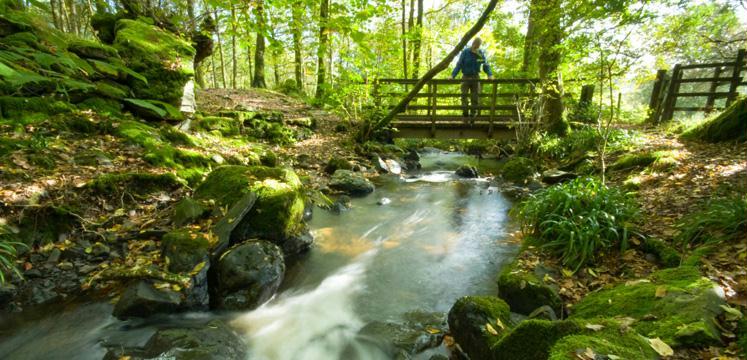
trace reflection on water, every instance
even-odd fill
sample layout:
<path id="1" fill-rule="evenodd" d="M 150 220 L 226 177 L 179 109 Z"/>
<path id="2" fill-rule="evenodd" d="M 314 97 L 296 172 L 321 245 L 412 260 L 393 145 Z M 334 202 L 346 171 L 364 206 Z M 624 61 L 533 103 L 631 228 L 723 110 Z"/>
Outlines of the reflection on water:
<path id="1" fill-rule="evenodd" d="M 355 340 L 355 333 L 368 322 L 375 320 L 397 320 L 406 312 L 416 310 L 446 312 L 458 297 L 469 294 L 496 294 L 494 278 L 502 265 L 511 260 L 517 245 L 506 242 L 508 202 L 484 179 L 461 180 L 454 177 L 452 163 L 441 163 L 443 155 L 430 154 L 422 158 L 426 170 L 410 178 L 382 177 L 373 195 L 352 200 L 352 209 L 338 215 L 318 210 L 310 224 L 317 243 L 306 256 L 288 267 L 284 283 L 278 295 L 262 307 L 250 312 L 235 314 L 193 313 L 124 322 L 111 318 L 111 304 L 99 303 L 45 311 L 43 318 L 26 315 L 17 322 L 0 321 L 0 359 L 100 359 L 105 352 L 103 344 L 141 345 L 159 327 L 198 323 L 217 317 L 228 317 L 232 326 L 249 340 L 253 359 L 280 360 L 311 359 L 385 359 L 378 350 Z M 391 200 L 386 206 L 376 205 L 383 196 Z M 454 163 L 457 156 L 448 155 L 446 159 Z"/>

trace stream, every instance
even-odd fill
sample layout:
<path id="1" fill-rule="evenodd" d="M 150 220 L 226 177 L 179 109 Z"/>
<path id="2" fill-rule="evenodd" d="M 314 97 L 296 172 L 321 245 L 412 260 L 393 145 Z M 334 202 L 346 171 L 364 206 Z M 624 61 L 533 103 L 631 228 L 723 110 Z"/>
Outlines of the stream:
<path id="1" fill-rule="evenodd" d="M 509 201 L 486 179 L 458 179 L 453 171 L 459 164 L 470 163 L 485 171 L 496 167 L 495 161 L 481 160 L 455 153 L 429 152 L 421 155 L 422 170 L 402 178 L 391 175 L 381 176 L 376 182 L 376 191 L 365 198 L 353 198 L 351 208 L 338 214 L 316 209 L 309 225 L 315 237 L 315 244 L 307 255 L 288 267 L 282 287 L 274 298 L 256 310 L 240 313 L 197 312 L 158 316 L 143 320 L 120 321 L 111 316 L 112 305 L 100 302 L 51 306 L 26 312 L 0 320 L 0 359 L 101 359 L 106 352 L 105 344 L 142 345 L 157 328 L 201 323 L 214 318 L 223 318 L 248 341 L 252 359 L 273 360 L 350 358 L 352 350 L 358 359 L 387 359 L 376 347 L 356 341 L 355 334 L 369 321 L 399 321 L 410 311 L 447 312 L 456 299 L 464 295 L 496 293 L 495 277 L 501 267 L 511 261 L 518 249 L 517 245 L 507 240 Z"/>

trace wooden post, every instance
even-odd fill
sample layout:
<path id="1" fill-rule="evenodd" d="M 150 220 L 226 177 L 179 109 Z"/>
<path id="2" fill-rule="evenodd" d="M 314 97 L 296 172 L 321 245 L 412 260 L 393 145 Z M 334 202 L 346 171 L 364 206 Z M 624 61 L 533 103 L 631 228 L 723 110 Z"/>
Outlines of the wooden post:
<path id="1" fill-rule="evenodd" d="M 682 78 L 682 73 L 681 64 L 675 65 L 669 86 L 668 92 L 667 92 L 662 115 L 661 122 L 666 122 L 672 120 L 675 106 L 680 85 L 680 81 Z"/>
<path id="2" fill-rule="evenodd" d="M 490 110 L 489 119 L 488 138 L 492 138 L 494 124 L 495 110 L 496 103 L 497 99 L 497 93 L 498 85 L 495 81 L 492 85 L 492 92 L 490 100 Z"/>
<path id="3" fill-rule="evenodd" d="M 649 105 L 649 116 L 647 122 L 652 124 L 656 124 L 659 122 L 659 118 L 661 114 L 661 109 L 663 97 L 665 94 L 667 75 L 667 70 L 661 69 L 657 71 L 656 79 L 653 87 Z"/>
<path id="4" fill-rule="evenodd" d="M 583 85 L 582 88 L 578 104 L 580 108 L 586 106 L 592 102 L 594 91 L 594 85 L 592 84 L 586 84 L 588 85 Z"/>
<path id="5" fill-rule="evenodd" d="M 745 49 L 739 49 L 733 72 L 731 78 L 729 92 L 726 103 L 727 108 L 732 102 L 736 100 L 737 94 L 737 89 L 739 85 L 741 78 L 740 74 L 743 66 L 745 65 L 745 56 L 747 52 Z"/>
<path id="6" fill-rule="evenodd" d="M 722 68 L 717 66 L 714 70 L 713 77 L 716 80 L 712 80 L 709 92 L 705 106 L 705 112 L 706 114 L 710 113 L 713 109 L 716 97 L 714 93 L 717 91 L 719 84 L 719 80 L 717 80 L 720 76 L 722 72 Z"/>
<path id="7" fill-rule="evenodd" d="M 374 80 L 373 88 L 372 93 L 373 91 L 374 101 L 374 105 L 377 107 L 381 107 L 381 98 L 379 92 L 379 83 L 378 78 Z"/>
<path id="8" fill-rule="evenodd" d="M 437 98 L 436 93 L 437 95 L 437 84 L 433 81 L 432 86 L 433 90 L 431 94 L 432 101 L 431 120 L 431 137 L 435 137 L 436 133 L 436 127 L 435 118 L 436 114 Z"/>
<path id="9" fill-rule="evenodd" d="M 427 107 L 426 112 L 426 116 L 430 117 L 431 116 L 431 112 L 433 93 L 433 88 L 432 83 L 428 83 L 427 86 L 428 95 L 426 98 Z"/>

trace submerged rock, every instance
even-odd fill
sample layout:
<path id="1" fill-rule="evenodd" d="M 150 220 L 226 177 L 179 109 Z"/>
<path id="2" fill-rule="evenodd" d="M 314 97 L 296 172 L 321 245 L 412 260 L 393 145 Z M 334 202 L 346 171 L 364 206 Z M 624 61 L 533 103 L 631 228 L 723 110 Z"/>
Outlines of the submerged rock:
<path id="1" fill-rule="evenodd" d="M 477 168 L 473 166 L 463 165 L 459 167 L 458 167 L 455 172 L 457 176 L 465 178 L 477 178 L 478 176 L 478 172 Z"/>
<path id="2" fill-rule="evenodd" d="M 110 349 L 103 360 L 115 360 L 127 358 L 132 360 L 143 359 L 172 359 L 177 360 L 210 359 L 218 360 L 233 359 L 247 359 L 247 346 L 235 332 L 222 321 L 214 320 L 200 327 L 186 327 L 163 329 L 157 331 L 148 341 L 142 349 L 114 348 Z"/>
<path id="3" fill-rule="evenodd" d="M 144 280 L 140 280 L 128 286 L 122 294 L 113 311 L 113 315 L 120 319 L 124 319 L 132 317 L 146 317 L 158 313 L 170 313 L 177 312 L 181 306 L 181 299 L 179 294 L 169 289 L 158 290 L 152 284 Z"/>
<path id="4" fill-rule="evenodd" d="M 362 175 L 348 170 L 337 170 L 332 177 L 329 186 L 331 188 L 345 193 L 352 196 L 364 196 L 374 191 L 374 185 Z"/>
<path id="5" fill-rule="evenodd" d="M 245 310 L 255 308 L 267 300 L 275 293 L 283 279 L 285 270 L 282 250 L 272 243 L 260 240 L 252 240 L 237 245 L 226 251 L 219 259 L 214 271 L 211 301 L 213 306 L 222 309 Z"/>
<path id="6" fill-rule="evenodd" d="M 530 159 L 516 156 L 509 159 L 503 166 L 501 174 L 504 179 L 515 183 L 524 183 L 535 174 L 535 163 Z"/>
<path id="7" fill-rule="evenodd" d="M 509 307 L 504 301 L 496 297 L 488 296 L 467 296 L 458 299 L 449 312 L 448 321 L 450 331 L 455 340 L 472 359 L 492 359 L 492 354 L 491 348 L 501 337 L 511 323 Z"/>
<path id="8" fill-rule="evenodd" d="M 209 247 L 210 245 L 207 237 L 202 233 L 190 231 L 189 229 L 179 229 L 167 233 L 162 239 L 161 245 L 162 249 L 162 254 L 168 263 L 168 270 L 174 272 L 189 272 L 195 268 L 199 263 L 208 261 Z"/>
<path id="9" fill-rule="evenodd" d="M 325 167 L 324 170 L 327 174 L 334 174 L 338 170 L 352 170 L 353 166 L 348 160 L 337 157 L 330 158 Z"/>
<path id="10" fill-rule="evenodd" d="M 723 295 L 713 282 L 701 276 L 697 268 L 684 266 L 655 272 L 649 278 L 630 282 L 605 290 L 589 294 L 573 307 L 571 318 L 618 317 L 628 317 L 636 320 L 631 326 L 641 334 L 650 338 L 659 338 L 668 344 L 674 346 L 705 346 L 721 344 L 721 336 L 716 319 L 723 311 L 721 306 L 726 304 Z"/>
<path id="11" fill-rule="evenodd" d="M 300 180 L 296 174 L 290 169 L 259 166 L 242 166 L 232 165 L 217 168 L 211 172 L 203 183 L 195 190 L 194 198 L 198 200 L 214 200 L 218 206 L 230 208 L 248 193 L 255 193 L 257 198 L 248 212 L 231 231 L 230 241 L 233 245 L 254 237 L 270 241 L 281 247 L 288 256 L 307 250 L 312 240 L 303 221 L 305 198 Z"/>
<path id="12" fill-rule="evenodd" d="M 575 179 L 578 175 L 577 174 L 556 169 L 552 169 L 542 172 L 542 182 L 549 184 L 555 184 L 569 180 Z"/>
<path id="13" fill-rule="evenodd" d="M 448 328 L 443 313 L 432 313 L 415 312 L 405 314 L 406 322 L 390 322 L 375 321 L 367 324 L 358 332 L 357 337 L 360 341 L 374 345 L 392 358 L 407 359 L 427 349 L 439 346 Z"/>

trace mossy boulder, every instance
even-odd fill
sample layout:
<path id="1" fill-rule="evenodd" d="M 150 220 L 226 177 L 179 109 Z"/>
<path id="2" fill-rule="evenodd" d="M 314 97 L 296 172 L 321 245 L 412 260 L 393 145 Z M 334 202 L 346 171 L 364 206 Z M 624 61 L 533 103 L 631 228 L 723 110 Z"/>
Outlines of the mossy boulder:
<path id="1" fill-rule="evenodd" d="M 241 130 L 241 123 L 235 119 L 230 117 L 210 116 L 205 116 L 196 118 L 195 128 L 207 131 L 217 131 L 224 136 L 231 136 L 238 135 Z"/>
<path id="2" fill-rule="evenodd" d="M 724 311 L 721 307 L 725 302 L 723 295 L 709 279 L 702 277 L 696 267 L 679 267 L 655 272 L 647 279 L 630 282 L 605 290 L 589 294 L 574 306 L 571 317 L 576 319 L 599 317 L 629 317 L 637 320 L 632 325 L 639 333 L 650 338 L 660 338 L 665 342 L 673 346 L 705 346 L 721 344 L 721 336 L 715 320 Z"/>
<path id="3" fill-rule="evenodd" d="M 447 331 L 447 325 L 444 313 L 431 313 L 419 311 L 404 313 L 405 321 L 398 322 L 390 321 L 374 321 L 367 324 L 359 331 L 356 337 L 360 342 L 373 345 L 378 348 L 392 359 L 409 359 L 426 350 L 440 345 Z M 352 354 L 348 356 L 343 352 L 343 358 L 356 358 Z"/>
<path id="4" fill-rule="evenodd" d="M 338 157 L 331 157 L 328 161 L 324 169 L 327 174 L 334 174 L 338 170 L 352 170 L 352 164 L 348 160 Z"/>
<path id="5" fill-rule="evenodd" d="M 531 159 L 523 157 L 516 156 L 509 159 L 502 167 L 501 174 L 504 179 L 515 183 L 524 183 L 536 172 L 536 166 Z"/>
<path id="6" fill-rule="evenodd" d="M 124 172 L 126 173 L 112 173 L 99 175 L 86 185 L 88 188 L 101 193 L 110 193 L 119 192 L 126 189 L 128 191 L 137 194 L 145 194 L 165 190 L 172 190 L 184 185 L 174 174 L 168 173 L 161 174 L 157 173 Z"/>
<path id="7" fill-rule="evenodd" d="M 195 191 L 194 198 L 198 200 L 214 200 L 218 206 L 229 208 L 245 194 L 253 191 L 258 197 L 251 210 L 231 233 L 231 242 L 236 243 L 252 238 L 259 238 L 271 241 L 281 247 L 287 255 L 293 255 L 306 249 L 311 244 L 303 219 L 305 200 L 300 179 L 291 169 L 254 166 L 229 165 L 216 168 Z"/>
<path id="8" fill-rule="evenodd" d="M 329 187 L 335 190 L 337 190 L 352 196 L 364 196 L 374 191 L 374 185 L 366 178 L 361 174 L 353 172 L 349 170 L 336 170 L 330 180 Z"/>
<path id="9" fill-rule="evenodd" d="M 472 359 L 493 359 L 491 348 L 499 341 L 511 322 L 509 307 L 504 301 L 496 297 L 488 296 L 468 296 L 458 299 L 449 312 L 448 321 L 450 331 L 455 340 Z"/>
<path id="10" fill-rule="evenodd" d="M 118 58 L 118 53 L 116 49 L 108 45 L 85 39 L 75 39 L 69 42 L 67 50 L 83 58 L 92 59 L 106 60 L 113 57 Z"/>
<path id="11" fill-rule="evenodd" d="M 0 116 L 8 118 L 15 118 L 34 113 L 38 113 L 50 115 L 69 112 L 73 110 L 74 106 L 67 102 L 65 102 L 53 97 L 31 97 L 9 96 L 0 96 Z"/>
<path id="12" fill-rule="evenodd" d="M 113 315 L 120 319 L 125 319 L 133 317 L 147 317 L 159 313 L 173 313 L 181 310 L 182 302 L 179 294 L 169 289 L 156 289 L 153 284 L 145 280 L 140 280 L 129 285 L 122 294 L 119 299 L 113 310 Z"/>
<path id="13" fill-rule="evenodd" d="M 529 272 L 518 268 L 514 262 L 503 270 L 499 275 L 497 280 L 498 288 L 498 296 L 509 304 L 513 312 L 528 315 L 542 306 L 548 306 L 558 315 L 562 313 L 562 302 L 555 288 L 545 282 L 533 272 Z"/>
<path id="14" fill-rule="evenodd" d="M 123 19 L 116 22 L 113 45 L 128 67 L 147 78 L 148 86 L 140 86 L 140 84 L 131 84 L 137 98 L 158 100 L 175 106 L 179 106 L 184 87 L 194 74 L 193 65 L 195 50 L 189 42 L 172 33 L 142 21 L 138 20 Z"/>
<path id="15" fill-rule="evenodd" d="M 642 244 L 642 250 L 648 253 L 655 255 L 659 262 L 664 267 L 678 267 L 682 261 L 682 255 L 669 244 L 660 239 L 651 237 L 647 237 Z"/>
<path id="16" fill-rule="evenodd" d="M 209 210 L 199 202 L 189 197 L 185 197 L 178 202 L 174 207 L 174 211 L 171 220 L 174 225 L 179 226 L 186 225 L 193 222 L 201 217 Z"/>
<path id="17" fill-rule="evenodd" d="M 162 253 L 168 264 L 169 271 L 174 272 L 190 272 L 200 263 L 208 260 L 208 255 L 210 246 L 210 242 L 207 236 L 200 232 L 187 229 L 179 229 L 167 233 L 162 239 L 161 245 Z"/>
<path id="18" fill-rule="evenodd" d="M 216 308 L 238 310 L 250 310 L 256 308 L 271 297 L 277 290 L 284 277 L 285 267 L 283 254 L 280 248 L 274 244 L 264 240 L 250 240 L 234 246 L 221 255 L 215 267 L 211 289 L 211 305 Z"/>
<path id="19" fill-rule="evenodd" d="M 733 141 L 744 141 L 747 137 L 747 122 L 743 119 L 747 118 L 747 97 L 741 97 L 734 102 L 726 109 L 721 113 L 688 130 L 682 134 L 682 137 L 688 139 L 698 139 L 710 142 Z"/>
<path id="20" fill-rule="evenodd" d="M 643 337 L 626 325 L 616 321 L 607 319 L 552 321 L 531 319 L 523 321 L 511 330 L 492 347 L 494 360 L 543 360 L 548 359 L 565 360 L 580 359 L 577 355 L 589 351 L 597 355 L 601 358 L 613 358 L 607 356 L 618 356 L 622 359 L 657 359 L 656 354 Z"/>

